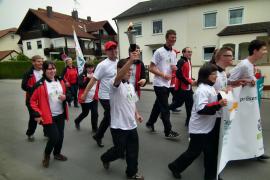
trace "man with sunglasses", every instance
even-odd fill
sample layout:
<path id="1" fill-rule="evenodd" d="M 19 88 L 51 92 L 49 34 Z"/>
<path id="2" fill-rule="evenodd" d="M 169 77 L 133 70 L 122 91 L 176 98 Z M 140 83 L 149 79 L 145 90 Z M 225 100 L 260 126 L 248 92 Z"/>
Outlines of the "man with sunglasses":
<path id="1" fill-rule="evenodd" d="M 183 56 L 180 59 L 177 63 L 177 67 L 176 76 L 177 78 L 175 86 L 175 101 L 170 105 L 170 109 L 172 110 L 177 108 L 181 106 L 185 103 L 187 118 L 186 116 L 185 126 L 188 126 L 192 108 L 193 104 L 193 93 L 192 86 L 196 85 L 196 81 L 192 78 L 192 66 L 191 61 L 192 51 L 190 47 L 185 47 L 182 51 Z"/>
<path id="2" fill-rule="evenodd" d="M 110 112 L 110 99 L 109 95 L 110 87 L 110 81 L 114 76 L 115 78 L 117 68 L 116 68 L 118 60 L 117 57 L 117 45 L 114 41 L 109 41 L 104 44 L 105 50 L 105 52 L 108 58 L 107 58 L 98 64 L 96 68 L 93 76 L 84 91 L 84 92 L 80 98 L 83 102 L 85 100 L 86 96 L 96 82 L 96 81 L 100 81 L 99 92 L 98 97 L 99 95 L 99 100 L 104 110 L 104 116 L 96 133 L 93 137 L 99 147 L 103 147 L 102 140 L 106 131 L 110 124 L 111 119 Z"/>

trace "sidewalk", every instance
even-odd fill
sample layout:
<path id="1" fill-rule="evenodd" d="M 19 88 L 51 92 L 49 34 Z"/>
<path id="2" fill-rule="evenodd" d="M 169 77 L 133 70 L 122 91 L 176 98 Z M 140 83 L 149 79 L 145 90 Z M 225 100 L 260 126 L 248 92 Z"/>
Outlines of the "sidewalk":
<path id="1" fill-rule="evenodd" d="M 147 84 L 146 86 L 141 88 L 143 92 L 144 91 L 153 91 L 153 85 L 151 84 Z M 262 98 L 265 99 L 270 99 L 270 90 L 265 90 L 263 95 Z"/>

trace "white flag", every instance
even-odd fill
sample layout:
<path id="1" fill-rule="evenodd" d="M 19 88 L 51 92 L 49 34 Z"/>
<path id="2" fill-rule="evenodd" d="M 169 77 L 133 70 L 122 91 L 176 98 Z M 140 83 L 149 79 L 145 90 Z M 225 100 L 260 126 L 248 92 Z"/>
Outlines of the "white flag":
<path id="1" fill-rule="evenodd" d="M 77 65 L 78 71 L 80 75 L 83 71 L 84 66 L 85 62 L 85 60 L 83 56 L 82 50 L 81 50 L 80 46 L 75 30 L 73 32 L 75 44 L 76 55 Z"/>

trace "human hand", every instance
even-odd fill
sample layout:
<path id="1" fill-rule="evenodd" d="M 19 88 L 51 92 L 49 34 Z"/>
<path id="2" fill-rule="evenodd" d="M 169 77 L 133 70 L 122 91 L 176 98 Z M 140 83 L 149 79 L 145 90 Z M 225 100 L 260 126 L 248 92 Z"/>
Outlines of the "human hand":
<path id="1" fill-rule="evenodd" d="M 43 121 L 44 120 L 40 117 L 36 117 L 35 120 L 35 122 L 36 120 L 38 124 L 41 124 Z"/>
<path id="2" fill-rule="evenodd" d="M 65 101 L 66 99 L 66 95 L 62 94 L 58 96 L 58 99 L 62 101 Z"/>
<path id="3" fill-rule="evenodd" d="M 146 79 L 140 79 L 142 80 L 138 81 L 139 86 L 141 87 L 145 85 L 146 81 Z"/>
<path id="4" fill-rule="evenodd" d="M 227 106 L 227 102 L 228 103 L 227 99 L 221 99 L 220 101 L 219 99 L 219 103 L 223 108 L 223 106 Z"/>

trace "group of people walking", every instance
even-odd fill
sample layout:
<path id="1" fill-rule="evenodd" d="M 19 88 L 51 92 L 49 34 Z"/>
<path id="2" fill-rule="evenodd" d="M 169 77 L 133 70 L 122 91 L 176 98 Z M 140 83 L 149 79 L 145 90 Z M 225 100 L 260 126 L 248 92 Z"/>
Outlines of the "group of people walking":
<path id="1" fill-rule="evenodd" d="M 127 179 L 145 179 L 138 171 L 139 141 L 137 130 L 137 122 L 141 123 L 143 119 L 136 107 L 136 102 L 140 100 L 141 93 L 140 88 L 146 85 L 145 68 L 140 56 L 140 49 L 138 45 L 135 50 L 129 49 L 129 58 L 117 60 L 117 44 L 112 41 L 107 41 L 104 46 L 107 58 L 95 66 L 89 62 L 85 64 L 83 73 L 79 74 L 76 67 L 72 63 L 72 59 L 68 57 L 65 60 L 66 66 L 60 78 L 56 74 L 56 65 L 51 61 L 45 61 L 39 56 L 33 56 L 32 61 L 33 67 L 24 76 L 22 82 L 22 88 L 26 93 L 26 105 L 29 111 L 29 122 L 26 134 L 29 141 L 34 141 L 33 137 L 37 124 L 42 124 L 44 133 L 48 140 L 44 152 L 42 163 L 44 167 L 49 167 L 51 152 L 55 160 L 66 161 L 67 157 L 61 153 L 63 143 L 65 120 L 68 120 L 68 108 L 73 100 L 75 108 L 80 103 L 82 112 L 74 119 L 75 128 L 79 130 L 81 121 L 91 112 L 91 121 L 93 137 L 99 147 L 104 147 L 102 140 L 109 126 L 113 141 L 113 146 L 104 153 L 100 159 L 105 169 L 110 168 L 110 162 L 125 157 L 127 165 L 126 172 Z M 192 77 L 192 65 L 191 61 L 192 49 L 188 47 L 183 48 L 181 58 L 177 61 L 177 52 L 173 47 L 176 41 L 176 31 L 168 30 L 165 36 L 166 41 L 164 45 L 155 51 L 148 70 L 154 74 L 153 85 L 156 98 L 146 125 L 150 131 L 155 132 L 155 124 L 160 116 L 164 127 L 165 138 L 177 138 L 180 134 L 173 130 L 170 120 L 170 110 L 175 110 L 185 103 L 186 111 L 185 125 L 189 130 L 190 140 L 188 149 L 175 160 L 167 165 L 175 178 L 181 178 L 181 174 L 203 151 L 205 171 L 204 180 L 217 180 L 217 166 L 219 133 L 222 107 L 227 105 L 227 100 L 221 97 L 219 91 L 228 91 L 231 87 L 250 84 L 254 85 L 256 81 L 253 64 L 267 53 L 266 45 L 263 41 L 255 40 L 249 44 L 249 56 L 235 67 L 230 73 L 226 73 L 226 68 L 232 65 L 233 51 L 230 47 L 223 47 L 216 50 L 210 63 L 206 63 L 200 68 L 197 80 Z M 98 100 L 104 109 L 103 118 L 98 127 Z M 173 92 L 173 99 L 171 105 L 168 100 L 170 92 Z M 192 86 L 199 86 L 193 94 Z M 262 159 L 268 158 L 265 154 Z"/>

